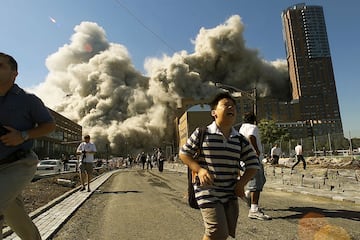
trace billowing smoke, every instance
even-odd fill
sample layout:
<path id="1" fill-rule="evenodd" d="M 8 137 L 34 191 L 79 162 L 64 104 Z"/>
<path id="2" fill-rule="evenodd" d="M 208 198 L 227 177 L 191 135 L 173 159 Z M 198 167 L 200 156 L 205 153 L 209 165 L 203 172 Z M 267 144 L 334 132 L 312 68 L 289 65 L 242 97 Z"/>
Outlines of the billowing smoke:
<path id="1" fill-rule="evenodd" d="M 126 48 L 120 44 L 108 42 L 104 29 L 92 22 L 83 22 L 74 28 L 75 32 L 71 38 L 71 42 L 62 47 L 55 53 L 48 57 L 46 64 L 50 72 L 45 81 L 35 90 L 49 107 L 82 125 L 84 134 L 90 134 L 100 148 L 104 148 L 105 144 L 110 143 L 113 152 L 122 152 L 125 147 L 129 149 L 149 149 L 160 144 L 164 141 L 171 142 L 174 137 L 174 119 L 178 105 L 182 98 L 209 98 L 217 92 L 216 82 L 234 86 L 240 89 L 249 90 L 256 86 L 258 93 L 263 96 L 283 97 L 289 90 L 286 61 L 279 61 L 273 63 L 267 62 L 258 57 L 258 51 L 246 48 L 243 36 L 243 25 L 239 16 L 235 15 L 231 17 L 223 24 L 211 29 L 201 29 L 194 42 L 194 53 L 188 54 L 185 50 L 169 56 L 164 55 L 162 59 L 146 59 L 147 78 L 134 68 Z"/>

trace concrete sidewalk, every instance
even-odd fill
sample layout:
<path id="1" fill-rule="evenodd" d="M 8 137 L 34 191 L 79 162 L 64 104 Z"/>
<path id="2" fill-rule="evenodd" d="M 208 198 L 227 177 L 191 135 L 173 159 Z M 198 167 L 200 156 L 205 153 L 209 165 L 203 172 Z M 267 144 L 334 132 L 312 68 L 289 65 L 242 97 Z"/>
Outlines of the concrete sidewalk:
<path id="1" fill-rule="evenodd" d="M 75 211 L 90 197 L 92 193 L 98 189 L 111 175 L 119 170 L 108 172 L 93 179 L 91 183 L 91 192 L 84 191 L 80 191 L 80 186 L 70 191 L 58 198 L 49 203 L 45 206 L 31 213 L 30 216 L 38 228 L 43 239 L 51 239 L 52 235 L 61 227 L 64 222 L 70 218 Z M 9 240 L 16 239 L 21 239 L 8 227 L 3 230 L 3 239 Z"/>

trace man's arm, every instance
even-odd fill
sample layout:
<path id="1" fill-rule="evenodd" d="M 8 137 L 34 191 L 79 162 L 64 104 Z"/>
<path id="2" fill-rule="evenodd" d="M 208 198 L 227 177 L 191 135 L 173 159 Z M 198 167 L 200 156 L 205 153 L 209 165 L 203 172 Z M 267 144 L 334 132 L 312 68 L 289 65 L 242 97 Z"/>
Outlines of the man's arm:
<path id="1" fill-rule="evenodd" d="M 258 170 L 259 169 L 253 168 L 246 168 L 244 173 L 240 178 L 240 179 L 236 184 L 235 188 L 235 192 L 236 196 L 241 197 L 239 198 L 244 198 L 245 196 L 244 190 L 246 185 L 255 175 Z"/>
<path id="2" fill-rule="evenodd" d="M 76 150 L 76 154 L 78 155 L 82 154 L 83 148 L 82 147 L 83 143 L 80 143 Z"/>
<path id="3" fill-rule="evenodd" d="M 255 136 L 251 135 L 250 134 L 249 139 L 251 144 L 256 152 L 257 156 L 260 156 L 260 151 L 257 145 L 257 141 Z"/>
<path id="4" fill-rule="evenodd" d="M 55 122 L 52 122 L 48 123 L 43 123 L 36 125 L 38 126 L 34 128 L 27 131 L 29 138 L 36 138 L 44 136 L 55 130 L 56 126 Z"/>
<path id="5" fill-rule="evenodd" d="M 56 126 L 55 122 L 51 122 L 47 123 L 41 123 L 39 124 L 34 128 L 27 130 L 26 131 L 29 137 L 29 139 L 33 139 L 44 136 L 53 131 L 56 127 Z M 7 146 L 16 146 L 24 142 L 24 140 L 21 134 L 21 131 L 18 131 L 18 130 L 8 126 L 3 126 L 10 131 L 8 134 L 1 136 L 0 140 Z"/>

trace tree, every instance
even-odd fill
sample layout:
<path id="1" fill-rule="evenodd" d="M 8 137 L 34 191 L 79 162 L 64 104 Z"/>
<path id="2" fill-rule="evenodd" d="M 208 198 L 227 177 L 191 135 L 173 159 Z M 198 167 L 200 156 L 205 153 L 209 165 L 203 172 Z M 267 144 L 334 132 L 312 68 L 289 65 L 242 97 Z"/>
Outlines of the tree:
<path id="1" fill-rule="evenodd" d="M 271 144 L 288 141 L 290 139 L 290 135 L 288 132 L 287 128 L 282 128 L 276 125 L 275 121 L 271 120 L 261 120 L 258 125 L 260 132 L 261 137 L 263 144 L 267 144 L 269 148 L 269 149 L 264 149 L 265 153 L 266 152 L 271 148 Z"/>
<path id="2" fill-rule="evenodd" d="M 360 138 L 353 138 L 351 139 L 352 141 L 352 147 L 355 148 L 359 148 L 360 146 Z"/>

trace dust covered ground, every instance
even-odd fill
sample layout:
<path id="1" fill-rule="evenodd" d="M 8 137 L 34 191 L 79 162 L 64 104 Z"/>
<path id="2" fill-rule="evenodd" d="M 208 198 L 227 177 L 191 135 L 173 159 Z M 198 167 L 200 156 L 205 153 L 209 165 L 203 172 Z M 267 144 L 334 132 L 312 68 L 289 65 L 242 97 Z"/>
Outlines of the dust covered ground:
<path id="1" fill-rule="evenodd" d="M 30 213 L 43 206 L 74 188 L 80 185 L 80 179 L 78 173 L 67 173 L 69 174 L 57 175 L 57 176 L 40 179 L 32 182 L 23 190 L 22 194 L 26 211 Z M 66 179 L 71 181 L 75 184 L 72 186 L 64 186 L 57 183 L 57 178 Z"/>

